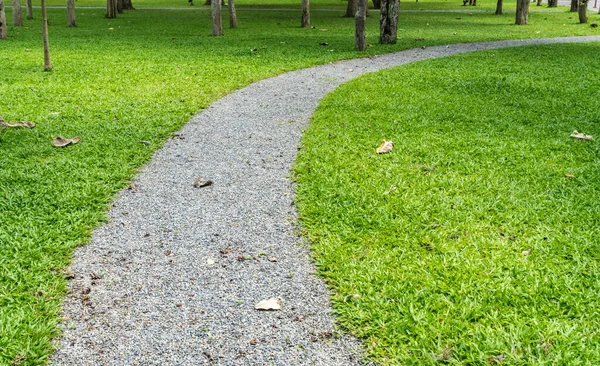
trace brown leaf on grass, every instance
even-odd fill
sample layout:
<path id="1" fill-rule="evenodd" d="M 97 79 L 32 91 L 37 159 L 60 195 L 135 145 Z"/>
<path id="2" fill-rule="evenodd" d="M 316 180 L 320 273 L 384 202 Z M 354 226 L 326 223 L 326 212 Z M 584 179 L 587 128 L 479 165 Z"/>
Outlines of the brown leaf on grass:
<path id="1" fill-rule="evenodd" d="M 61 136 L 57 136 L 52 142 L 55 147 L 65 147 L 72 144 L 76 144 L 80 142 L 81 141 L 80 137 L 77 136 L 71 139 L 66 138 Z"/>
<path id="2" fill-rule="evenodd" d="M 531 249 L 526 250 L 522 251 L 522 255 L 525 256 L 529 256 L 531 253 Z"/>
<path id="3" fill-rule="evenodd" d="M 9 123 L 5 121 L 0 117 L 0 126 L 6 128 L 33 128 L 37 125 L 36 124 L 32 122 L 25 122 L 27 121 L 13 123 Z"/>
<path id="4" fill-rule="evenodd" d="M 214 183 L 210 180 L 206 180 L 201 176 L 194 180 L 194 184 L 193 185 L 195 188 L 199 188 L 209 186 L 213 184 Z"/>
<path id="5" fill-rule="evenodd" d="M 376 149 L 377 154 L 381 154 L 389 152 L 393 149 L 393 142 L 391 141 L 386 141 L 385 138 L 382 142 L 382 144 Z"/>
<path id="6" fill-rule="evenodd" d="M 498 364 L 504 361 L 505 360 L 505 356 L 503 355 L 496 355 L 498 356 L 493 356 L 488 358 L 486 361 L 489 364 Z"/>
<path id="7" fill-rule="evenodd" d="M 575 139 L 588 140 L 590 141 L 593 140 L 593 136 L 589 135 L 586 135 L 576 130 L 574 130 L 572 134 L 569 136 Z"/>
<path id="8" fill-rule="evenodd" d="M 345 296 L 343 302 L 347 302 L 349 298 L 354 298 L 352 299 L 359 298 L 360 298 L 360 295 L 358 294 L 349 294 Z"/>
<path id="9" fill-rule="evenodd" d="M 260 302 L 255 305 L 255 309 L 258 310 L 281 310 L 283 302 L 283 298 L 279 297 L 275 298 L 272 298 L 260 301 Z"/>
<path id="10" fill-rule="evenodd" d="M 565 177 L 569 178 L 573 178 L 576 176 L 572 174 L 565 174 Z"/>
<path id="11" fill-rule="evenodd" d="M 388 195 L 392 192 L 398 188 L 394 185 L 393 185 L 385 192 L 383 193 L 386 195 Z"/>
<path id="12" fill-rule="evenodd" d="M 415 38 L 415 41 L 424 41 L 424 38 Z"/>
<path id="13" fill-rule="evenodd" d="M 447 346 L 442 349 L 442 353 L 438 355 L 436 357 L 438 361 L 445 362 L 450 360 L 452 356 L 452 353 L 454 349 L 454 347 L 447 347 Z"/>

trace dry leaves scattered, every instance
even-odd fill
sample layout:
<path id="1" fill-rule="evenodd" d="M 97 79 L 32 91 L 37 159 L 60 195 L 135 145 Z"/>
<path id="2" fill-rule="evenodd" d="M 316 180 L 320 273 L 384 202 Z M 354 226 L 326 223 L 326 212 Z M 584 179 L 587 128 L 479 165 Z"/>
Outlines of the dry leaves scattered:
<path id="1" fill-rule="evenodd" d="M 199 188 L 209 186 L 213 184 L 214 183 L 210 180 L 205 180 L 202 175 L 194 180 L 193 186 L 196 188 Z"/>

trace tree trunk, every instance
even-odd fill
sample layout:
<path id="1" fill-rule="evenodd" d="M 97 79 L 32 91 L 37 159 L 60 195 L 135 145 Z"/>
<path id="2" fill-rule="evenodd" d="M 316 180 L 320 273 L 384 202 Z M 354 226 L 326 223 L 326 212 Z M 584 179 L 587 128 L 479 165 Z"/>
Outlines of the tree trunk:
<path id="1" fill-rule="evenodd" d="M 211 5 L 212 1 L 211 3 L 211 0 L 206 0 L 204 4 L 205 5 Z"/>
<path id="2" fill-rule="evenodd" d="M 12 0 L 13 18 L 13 25 L 16 26 L 23 26 L 23 24 L 21 8 L 20 0 Z"/>
<path id="3" fill-rule="evenodd" d="M 579 1 L 577 0 L 571 0 L 570 7 L 570 12 L 578 12 L 578 7 Z"/>
<path id="4" fill-rule="evenodd" d="M 123 9 L 126 10 L 135 10 L 135 9 L 132 4 L 132 1 L 130 0 L 123 0 Z"/>
<path id="5" fill-rule="evenodd" d="M 476 1 L 478 0 L 472 0 L 472 3 L 469 5 L 476 6 Z"/>
<path id="6" fill-rule="evenodd" d="M 219 1 L 213 1 L 211 5 L 212 19 L 212 35 L 215 36 L 222 36 L 223 34 L 222 26 L 221 11 L 221 2 Z"/>
<path id="7" fill-rule="evenodd" d="M 309 27 L 310 25 L 310 5 L 309 0 L 302 0 L 302 10 L 301 27 Z"/>
<path id="8" fill-rule="evenodd" d="M 26 0 L 27 10 L 27 18 L 28 20 L 32 20 L 33 19 L 33 15 L 32 0 Z"/>
<path id="9" fill-rule="evenodd" d="M 380 20 L 380 44 L 396 44 L 400 0 L 383 0 L 381 5 Z"/>
<path id="10" fill-rule="evenodd" d="M 379 0 L 372 0 L 374 8 L 377 9 L 381 9 L 381 2 L 383 1 Z"/>
<path id="11" fill-rule="evenodd" d="M 548 7 L 550 8 L 557 7 L 558 3 L 558 0 L 548 0 Z"/>
<path id="12" fill-rule="evenodd" d="M 6 21 L 4 5 L 4 0 L 0 0 L 0 39 L 6 39 L 7 37 L 7 32 Z"/>
<path id="13" fill-rule="evenodd" d="M 230 28 L 237 28 L 237 18 L 234 0 L 229 0 L 228 4 L 229 20 Z"/>
<path id="14" fill-rule="evenodd" d="M 580 23 L 587 23 L 588 19 L 587 14 L 587 8 L 588 0 L 580 0 L 579 2 L 578 11 L 579 19 Z"/>
<path id="15" fill-rule="evenodd" d="M 347 8 L 344 17 L 355 17 L 357 9 L 357 0 L 348 0 L 347 3 Z"/>
<path id="16" fill-rule="evenodd" d="M 109 18 L 116 18 L 117 14 L 116 4 L 116 0 L 107 0 L 106 7 L 106 17 Z"/>
<path id="17" fill-rule="evenodd" d="M 516 17 L 515 25 L 527 25 L 528 20 L 529 4 L 529 0 L 517 0 Z"/>
<path id="18" fill-rule="evenodd" d="M 358 51 L 365 51 L 366 47 L 366 32 L 365 28 L 366 22 L 366 14 L 367 0 L 357 0 L 357 10 L 355 16 L 355 49 Z"/>
<path id="19" fill-rule="evenodd" d="M 537 0 L 537 6 L 542 6 L 542 0 Z"/>
<path id="20" fill-rule="evenodd" d="M 67 6 L 68 26 L 71 27 L 76 27 L 76 22 L 75 5 L 74 0 L 67 0 Z"/>
<path id="21" fill-rule="evenodd" d="M 495 14 L 498 15 L 502 15 L 503 1 L 504 0 L 497 0 L 497 4 Z"/>
<path id="22" fill-rule="evenodd" d="M 46 7 L 46 0 L 41 0 L 42 20 L 43 45 L 44 51 L 44 71 L 52 71 L 52 66 L 50 58 L 49 48 L 48 31 L 48 25 Z"/>
<path id="23" fill-rule="evenodd" d="M 124 7 L 123 0 L 116 0 L 117 9 L 117 13 L 119 14 L 123 14 L 124 12 Z"/>

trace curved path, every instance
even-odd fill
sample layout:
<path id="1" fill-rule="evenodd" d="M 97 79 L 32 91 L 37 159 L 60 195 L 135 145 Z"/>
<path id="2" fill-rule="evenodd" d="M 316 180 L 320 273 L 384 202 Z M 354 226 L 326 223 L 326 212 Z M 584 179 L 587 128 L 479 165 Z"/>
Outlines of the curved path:
<path id="1" fill-rule="evenodd" d="M 315 276 L 309 250 L 295 234 L 293 188 L 288 177 L 301 135 L 320 99 L 341 84 L 363 74 L 415 61 L 480 50 L 537 44 L 600 41 L 597 36 L 463 44 L 416 49 L 381 56 L 340 62 L 292 72 L 261 81 L 226 96 L 193 118 L 176 137 L 166 143 L 137 177 L 134 184 L 119 195 L 110 211 L 110 220 L 94 232 L 91 243 L 76 252 L 72 270 L 76 276 L 71 284 L 72 295 L 64 301 L 64 336 L 60 339 L 53 363 L 58 365 L 360 365 L 360 345 L 349 336 L 340 336 L 335 332 L 325 283 Z M 278 296 L 285 300 L 282 311 L 260 312 L 252 308 L 259 300 Z M 194 188 L 193 182 L 199 175 L 214 181 L 210 187 Z"/>

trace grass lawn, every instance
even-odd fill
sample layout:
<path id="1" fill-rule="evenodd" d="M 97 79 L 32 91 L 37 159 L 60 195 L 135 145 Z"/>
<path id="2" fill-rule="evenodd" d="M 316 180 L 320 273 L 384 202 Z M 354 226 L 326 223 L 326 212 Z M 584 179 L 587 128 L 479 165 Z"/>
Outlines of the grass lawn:
<path id="1" fill-rule="evenodd" d="M 574 128 L 600 138 L 600 43 L 577 45 L 559 45 L 487 51 L 417 63 L 368 75 L 340 87 L 321 103 L 305 136 L 295 169 L 298 184 L 298 208 L 306 235 L 312 242 L 319 269 L 332 288 L 334 307 L 340 325 L 365 341 L 369 356 L 383 365 L 431 365 L 441 363 L 464 365 L 506 364 L 513 365 L 600 365 L 600 155 L 598 141 L 577 141 L 569 137 Z M 374 151 L 383 138 L 395 142 L 390 154 L 378 155 Z"/>
<path id="2" fill-rule="evenodd" d="M 600 34 L 598 30 L 576 23 L 576 17 L 566 13 L 532 14 L 530 27 L 517 27 L 511 14 L 499 17 L 489 14 L 407 14 L 402 16 L 399 43 L 393 46 L 377 46 L 377 18 L 371 17 L 368 23 L 370 48 L 365 55 L 353 51 L 353 23 L 336 12 L 316 12 L 311 15 L 315 29 L 299 29 L 299 14 L 287 11 L 239 11 L 239 30 L 225 29 L 225 38 L 210 37 L 209 12 L 141 10 L 131 11 L 113 20 L 105 19 L 103 9 L 79 8 L 77 15 L 78 28 L 67 28 L 65 9 L 49 9 L 50 43 L 54 71 L 42 73 L 41 29 L 39 9 L 35 10 L 35 20 L 26 21 L 23 28 L 8 27 L 9 40 L 0 41 L 0 114 L 8 121 L 35 121 L 38 125 L 32 130 L 4 129 L 0 130 L 0 287 L 0 364 L 38 365 L 46 363 L 60 319 L 60 303 L 68 288 L 64 271 L 69 265 L 74 248 L 88 242 L 92 230 L 105 220 L 105 213 L 115 193 L 126 186 L 138 167 L 147 162 L 153 152 L 194 114 L 225 94 L 257 80 L 293 69 L 349 58 L 435 44 L 500 39 Z M 82 143 L 63 149 L 54 148 L 50 141 L 58 135 L 82 137 Z M 344 7 L 337 2 L 331 0 L 332 6 Z M 11 19 L 11 9 L 7 8 L 7 19 Z M 321 42 L 329 42 L 329 47 L 320 46 Z M 590 14 L 591 22 L 599 17 Z"/>

